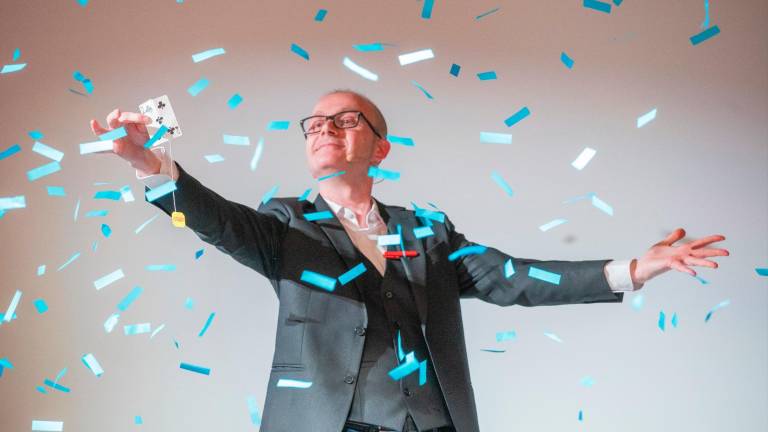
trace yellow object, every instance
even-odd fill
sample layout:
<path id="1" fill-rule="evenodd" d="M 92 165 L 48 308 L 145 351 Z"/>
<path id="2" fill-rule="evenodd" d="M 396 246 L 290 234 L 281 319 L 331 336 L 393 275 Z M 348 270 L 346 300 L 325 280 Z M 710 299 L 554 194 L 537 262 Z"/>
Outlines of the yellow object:
<path id="1" fill-rule="evenodd" d="M 182 228 L 186 226 L 185 221 L 185 215 L 181 212 L 177 211 L 173 211 L 171 216 L 172 218 L 172 222 L 173 226 L 177 227 Z"/>

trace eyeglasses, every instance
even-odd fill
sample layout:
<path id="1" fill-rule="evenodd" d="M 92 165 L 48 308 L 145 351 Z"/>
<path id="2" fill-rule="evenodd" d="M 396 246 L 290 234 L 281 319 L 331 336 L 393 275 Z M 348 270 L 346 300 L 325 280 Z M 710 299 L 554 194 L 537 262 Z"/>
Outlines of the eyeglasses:
<path id="1" fill-rule="evenodd" d="M 354 128 L 358 125 L 361 117 L 366 122 L 373 132 L 379 138 L 383 138 L 380 134 L 362 112 L 358 111 L 344 111 L 328 116 L 321 115 L 311 116 L 300 120 L 300 125 L 304 134 L 305 138 L 309 135 L 319 133 L 328 120 L 332 120 L 335 127 L 342 129 Z"/>

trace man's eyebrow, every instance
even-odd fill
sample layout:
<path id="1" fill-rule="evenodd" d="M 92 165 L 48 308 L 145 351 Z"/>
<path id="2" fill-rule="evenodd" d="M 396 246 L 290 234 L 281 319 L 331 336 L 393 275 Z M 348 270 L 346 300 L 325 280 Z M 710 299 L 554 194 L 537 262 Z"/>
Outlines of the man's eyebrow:
<path id="1" fill-rule="evenodd" d="M 358 111 L 362 112 L 362 108 L 350 107 L 343 107 L 336 112 L 334 114 L 341 112 L 350 111 Z M 322 112 L 313 112 L 312 116 L 321 115 L 332 115 L 330 114 L 326 114 Z"/>

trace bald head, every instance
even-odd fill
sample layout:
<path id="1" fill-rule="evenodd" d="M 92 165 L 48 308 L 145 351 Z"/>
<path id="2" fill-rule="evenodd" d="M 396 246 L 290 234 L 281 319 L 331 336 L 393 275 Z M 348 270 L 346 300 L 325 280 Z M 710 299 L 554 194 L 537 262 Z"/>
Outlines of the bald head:
<path id="1" fill-rule="evenodd" d="M 326 93 L 321 97 L 337 94 L 345 94 L 353 96 L 363 107 L 366 118 L 370 119 L 377 132 L 381 134 L 382 137 L 386 137 L 388 130 L 386 121 L 381 111 L 369 98 L 358 92 L 347 89 L 336 89 Z"/>

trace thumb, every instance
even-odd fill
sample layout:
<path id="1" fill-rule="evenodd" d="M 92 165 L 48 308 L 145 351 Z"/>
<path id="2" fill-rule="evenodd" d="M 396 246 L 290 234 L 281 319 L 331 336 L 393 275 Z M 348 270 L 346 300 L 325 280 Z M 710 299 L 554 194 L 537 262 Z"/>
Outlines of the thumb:
<path id="1" fill-rule="evenodd" d="M 671 246 L 675 242 L 683 238 L 686 234 L 684 228 L 678 228 L 671 233 L 663 240 L 656 245 L 660 245 Z"/>
<path id="2" fill-rule="evenodd" d="M 90 122 L 90 126 L 93 133 L 97 136 L 101 135 L 109 131 L 105 129 L 99 124 L 97 120 L 93 119 Z"/>

